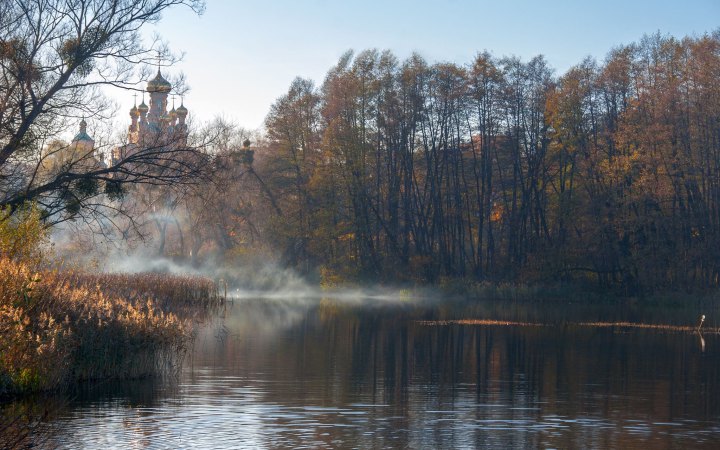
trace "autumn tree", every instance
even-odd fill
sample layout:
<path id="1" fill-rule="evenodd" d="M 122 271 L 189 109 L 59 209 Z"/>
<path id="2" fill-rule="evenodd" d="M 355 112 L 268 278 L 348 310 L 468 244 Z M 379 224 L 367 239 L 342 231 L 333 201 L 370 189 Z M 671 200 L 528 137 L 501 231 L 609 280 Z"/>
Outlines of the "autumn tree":
<path id="1" fill-rule="evenodd" d="M 312 221 L 314 206 L 314 201 L 310 188 L 310 183 L 320 157 L 320 99 L 312 81 L 296 78 L 285 95 L 279 98 L 271 108 L 266 121 L 267 132 L 271 143 L 271 151 L 276 155 L 265 169 L 275 173 L 271 180 L 271 185 L 282 204 L 282 220 L 275 224 L 275 229 L 285 240 L 285 257 L 299 265 L 308 265 L 311 252 L 308 248 L 313 227 Z"/>
<path id="2" fill-rule="evenodd" d="M 300 117 L 287 96 L 277 102 L 268 121 L 271 145 L 278 150 L 275 183 L 292 187 L 287 199 L 309 198 L 303 213 L 303 226 L 291 225 L 284 229 L 287 241 L 304 235 L 318 264 L 345 268 L 345 274 L 383 279 L 441 282 L 454 277 L 477 280 L 543 282 L 582 282 L 635 295 L 657 289 L 685 289 L 716 286 L 720 281 L 718 257 L 720 204 L 718 141 L 720 32 L 699 38 L 678 39 L 657 35 L 612 50 L 602 63 L 588 58 L 557 78 L 541 55 L 525 62 L 515 57 L 496 58 L 483 52 L 467 67 L 445 62 L 429 65 L 416 54 L 401 63 L 390 53 L 372 50 L 343 56 L 312 99 L 322 114 L 312 132 L 315 158 L 312 167 L 296 166 L 310 177 L 291 176 L 292 149 L 302 149 L 295 137 L 306 133 L 281 133 L 286 117 Z"/>

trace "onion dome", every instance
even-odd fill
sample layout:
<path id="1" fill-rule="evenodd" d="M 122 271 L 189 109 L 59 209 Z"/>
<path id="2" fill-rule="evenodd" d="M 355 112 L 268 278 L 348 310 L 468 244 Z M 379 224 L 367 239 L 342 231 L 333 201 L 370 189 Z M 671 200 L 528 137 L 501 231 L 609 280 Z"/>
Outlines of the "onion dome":
<path id="1" fill-rule="evenodd" d="M 176 113 L 179 117 L 183 117 L 187 116 L 188 112 L 188 110 L 185 106 L 184 108 L 184 104 L 181 104 L 181 106 L 177 108 Z"/>
<path id="2" fill-rule="evenodd" d="M 130 117 L 132 118 L 137 116 L 139 112 L 137 106 L 133 106 L 130 110 Z"/>
<path id="3" fill-rule="evenodd" d="M 172 87 L 170 83 L 161 75 L 160 68 L 158 68 L 157 76 L 148 82 L 146 90 L 152 93 L 152 92 L 169 93 Z"/>
<path id="4" fill-rule="evenodd" d="M 79 125 L 79 132 L 75 136 L 71 142 L 87 142 L 94 143 L 94 140 L 87 134 L 86 129 L 87 123 L 83 117 Z"/>
<path id="5" fill-rule="evenodd" d="M 145 114 L 149 111 L 149 107 L 145 104 L 144 99 L 141 104 L 137 107 L 138 112 L 143 115 Z"/>

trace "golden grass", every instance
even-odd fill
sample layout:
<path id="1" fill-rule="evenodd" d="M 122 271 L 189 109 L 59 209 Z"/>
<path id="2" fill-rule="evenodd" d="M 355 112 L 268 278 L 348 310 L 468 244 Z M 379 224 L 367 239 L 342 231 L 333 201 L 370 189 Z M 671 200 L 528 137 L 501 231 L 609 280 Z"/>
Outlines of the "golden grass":
<path id="1" fill-rule="evenodd" d="M 587 327 L 597 327 L 604 328 L 611 327 L 624 328 L 647 329 L 663 331 L 686 332 L 694 332 L 699 329 L 695 326 L 682 326 L 662 324 L 651 324 L 627 322 L 583 322 L 575 324 L 578 326 Z M 701 328 L 702 333 L 707 334 L 720 334 L 720 328 Z"/>
<path id="2" fill-rule="evenodd" d="M 190 340 L 194 321 L 222 300 L 213 282 L 205 278 L 147 274 L 134 275 L 47 271 L 35 272 L 25 263 L 0 258 L 0 395 L 56 389 L 78 380 L 148 376 L 175 366 Z"/>
<path id="3" fill-rule="evenodd" d="M 460 320 L 433 320 L 417 321 L 420 325 L 435 326 L 460 325 L 471 325 L 494 326 L 516 326 L 520 327 L 535 326 L 546 326 L 545 324 L 535 323 L 504 321 L 480 319 L 464 319 Z"/>
<path id="4" fill-rule="evenodd" d="M 153 273 L 125 274 L 114 274 L 110 273 L 94 274 L 79 272 L 72 272 L 65 275 L 71 285 L 92 286 L 115 297 L 122 298 L 132 303 L 142 302 L 151 297 L 155 305 L 164 311 L 170 311 L 183 317 L 192 316 L 205 311 L 204 308 L 213 306 L 222 301 L 224 296 L 219 293 L 217 285 L 210 279 L 205 277 L 192 275 L 173 275 Z"/>
<path id="5" fill-rule="evenodd" d="M 652 324 L 628 322 L 577 322 L 575 323 L 564 323 L 563 326 L 593 327 L 600 328 L 613 328 L 644 329 L 661 331 L 682 332 L 694 332 L 698 331 L 698 327 L 688 326 L 682 326 L 662 324 Z M 534 323 L 478 319 L 463 319 L 461 320 L 432 320 L 416 321 L 419 325 L 432 326 L 466 325 L 485 326 L 535 327 L 546 326 L 553 326 L 553 324 Z M 701 328 L 702 334 L 720 334 L 720 328 Z"/>

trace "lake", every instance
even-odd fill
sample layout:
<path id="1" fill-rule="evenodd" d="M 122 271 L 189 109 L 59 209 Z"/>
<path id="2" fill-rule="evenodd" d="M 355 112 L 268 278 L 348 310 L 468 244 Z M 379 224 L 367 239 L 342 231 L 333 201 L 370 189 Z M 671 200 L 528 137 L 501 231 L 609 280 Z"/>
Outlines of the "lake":
<path id="1" fill-rule="evenodd" d="M 343 295 L 336 298 L 240 298 L 228 303 L 220 316 L 200 329 L 193 350 L 176 377 L 82 386 L 71 397 L 42 397 L 2 406 L 5 417 L 23 412 L 36 448 L 199 448 L 720 448 L 720 340 L 716 330 L 720 310 L 702 311 L 708 315 L 703 335 L 681 327 L 695 324 L 701 311 L 695 306 L 660 308 L 556 302 L 539 304 L 518 302 L 444 302 L 437 299 L 415 300 L 398 295 L 368 297 Z M 587 322 L 626 322 L 677 325 L 663 329 L 591 325 Z"/>

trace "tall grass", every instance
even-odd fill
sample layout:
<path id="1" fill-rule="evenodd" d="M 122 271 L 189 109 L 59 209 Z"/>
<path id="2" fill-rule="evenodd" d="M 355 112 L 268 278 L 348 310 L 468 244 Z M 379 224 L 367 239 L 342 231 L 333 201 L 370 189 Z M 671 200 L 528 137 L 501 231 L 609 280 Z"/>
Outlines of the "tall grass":
<path id="1" fill-rule="evenodd" d="M 216 282 L 206 277 L 194 275 L 173 275 L 158 273 L 123 274 L 117 273 L 90 273 L 77 271 L 65 273 L 64 277 L 69 284 L 79 286 L 91 286 L 101 290 L 105 293 L 114 297 L 122 298 L 132 303 L 144 302 L 151 297 L 156 307 L 165 312 L 171 312 L 183 318 L 190 318 L 206 312 L 223 301 L 224 297 L 219 291 Z"/>
<path id="2" fill-rule="evenodd" d="M 204 278 L 151 274 L 128 275 L 122 274 L 92 274 L 70 271 L 35 271 L 32 264 L 0 257 L 0 396 L 60 388 L 78 380 L 138 377 L 151 375 L 174 368 L 187 347 L 192 335 L 193 321 L 198 320 L 222 300 L 213 281 Z"/>

